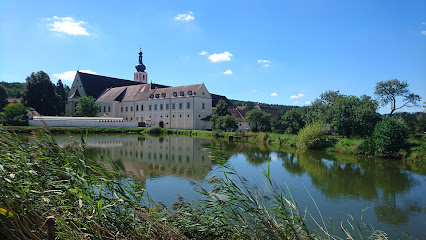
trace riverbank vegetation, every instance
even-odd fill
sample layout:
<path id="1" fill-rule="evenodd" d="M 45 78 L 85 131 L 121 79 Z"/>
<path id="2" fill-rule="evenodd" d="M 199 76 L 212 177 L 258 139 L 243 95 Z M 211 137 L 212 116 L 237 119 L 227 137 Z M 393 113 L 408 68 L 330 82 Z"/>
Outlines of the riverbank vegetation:
<path id="1" fill-rule="evenodd" d="M 180 197 L 171 209 L 160 203 L 153 202 L 140 184 L 120 175 L 117 166 L 106 158 L 88 159 L 84 156 L 84 142 L 73 141 L 61 148 L 56 143 L 54 138 L 42 131 L 37 133 L 37 141 L 23 142 L 10 132 L 0 129 L 0 173 L 0 239 L 48 239 L 48 232 L 52 230 L 59 239 L 318 239 L 329 238 L 342 239 L 335 235 L 337 231 L 350 238 L 356 237 L 378 239 L 385 238 L 386 234 L 368 227 L 364 223 L 349 219 L 336 228 L 329 226 L 321 219 L 311 219 L 310 213 L 300 211 L 291 193 L 275 184 L 270 177 L 269 168 L 264 173 L 270 189 L 264 191 L 254 186 L 225 164 L 214 178 L 208 179 L 209 187 L 197 186 L 197 190 L 205 197 L 203 201 L 191 203 L 186 202 Z M 215 161 L 223 160 L 224 156 L 223 149 L 211 147 Z M 315 228 L 307 228 L 313 222 Z"/>

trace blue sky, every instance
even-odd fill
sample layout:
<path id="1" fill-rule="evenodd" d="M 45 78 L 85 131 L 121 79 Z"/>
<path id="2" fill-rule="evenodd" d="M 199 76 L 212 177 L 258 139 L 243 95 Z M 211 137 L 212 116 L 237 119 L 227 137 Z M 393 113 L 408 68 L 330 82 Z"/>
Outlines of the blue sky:
<path id="1" fill-rule="evenodd" d="M 149 80 L 157 83 L 174 86 L 194 84 L 203 82 L 212 93 L 224 95 L 231 99 L 249 100 L 260 102 L 302 106 L 318 98 L 320 94 L 328 90 L 339 90 L 343 94 L 360 96 L 364 94 L 372 96 L 377 82 L 391 79 L 408 80 L 410 90 L 420 95 L 426 102 L 426 1 L 340 1 L 335 0 L 261 1 L 209 1 L 205 0 L 181 1 L 14 1 L 0 0 L 0 81 L 23 82 L 31 73 L 42 70 L 48 73 L 55 84 L 59 76 L 66 84 L 71 85 L 70 80 L 77 69 L 90 71 L 100 75 L 129 79 L 133 79 L 140 44 Z M 419 111 L 423 108 L 413 108 L 408 111 Z M 389 112 L 385 106 L 380 112 Z"/>

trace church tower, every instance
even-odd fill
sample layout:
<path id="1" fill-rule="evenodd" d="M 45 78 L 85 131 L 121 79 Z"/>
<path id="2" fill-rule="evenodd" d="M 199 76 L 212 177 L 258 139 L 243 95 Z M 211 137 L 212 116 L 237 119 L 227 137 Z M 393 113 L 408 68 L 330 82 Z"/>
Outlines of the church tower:
<path id="1" fill-rule="evenodd" d="M 142 52 L 140 48 L 139 57 L 139 61 L 137 65 L 135 67 L 137 71 L 135 72 L 134 73 L 134 81 L 143 83 L 147 83 L 148 81 L 147 77 L 147 73 L 145 71 L 146 67 L 145 66 L 142 62 Z"/>

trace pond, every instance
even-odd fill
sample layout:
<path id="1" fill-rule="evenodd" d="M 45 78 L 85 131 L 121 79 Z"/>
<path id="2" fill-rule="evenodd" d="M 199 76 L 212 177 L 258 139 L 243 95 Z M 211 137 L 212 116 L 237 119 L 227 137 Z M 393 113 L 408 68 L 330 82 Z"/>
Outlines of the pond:
<path id="1" fill-rule="evenodd" d="M 362 218 L 364 223 L 370 224 L 376 229 L 385 231 L 391 239 L 406 237 L 405 232 L 418 239 L 426 239 L 426 176 L 407 170 L 400 161 L 359 157 L 348 155 L 329 154 L 315 151 L 297 151 L 291 148 L 273 150 L 264 144 L 230 143 L 214 140 L 181 136 L 153 137 L 146 137 L 138 135 L 103 135 L 91 134 L 87 140 L 87 156 L 92 159 L 109 158 L 115 162 L 125 174 L 142 183 L 151 197 L 155 200 L 170 206 L 181 196 L 187 201 L 197 200 L 200 196 L 194 189 L 194 184 L 204 184 L 203 180 L 210 178 L 218 172 L 214 171 L 224 163 L 212 161 L 212 146 L 219 146 L 223 151 L 228 163 L 235 168 L 236 172 L 261 188 L 267 185 L 263 172 L 269 166 L 272 178 L 279 185 L 289 189 L 302 211 L 307 210 L 316 220 L 333 221 L 336 226 L 336 234 L 343 237 L 343 233 L 339 230 L 340 222 L 349 219 L 351 215 L 358 219 Z M 64 135 L 56 135 L 59 144 L 63 144 L 68 138 Z M 331 229 L 331 225 L 326 223 L 327 227 Z"/>

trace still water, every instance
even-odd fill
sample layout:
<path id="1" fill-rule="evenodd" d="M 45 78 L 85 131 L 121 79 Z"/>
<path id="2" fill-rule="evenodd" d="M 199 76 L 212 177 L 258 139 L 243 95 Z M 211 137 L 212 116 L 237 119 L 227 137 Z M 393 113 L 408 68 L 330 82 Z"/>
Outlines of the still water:
<path id="1" fill-rule="evenodd" d="M 144 137 L 136 135 L 89 135 L 87 142 L 87 157 L 94 159 L 108 157 L 114 161 L 126 175 L 143 183 L 150 196 L 156 201 L 160 201 L 169 206 L 181 196 L 187 201 L 197 200 L 200 196 L 194 189 L 193 183 L 204 184 L 203 180 L 207 179 L 216 174 L 215 170 L 223 163 L 214 162 L 211 157 L 212 146 L 219 146 L 226 156 L 227 162 L 233 166 L 238 173 L 259 187 L 266 187 L 266 182 L 262 172 L 269 166 L 272 178 L 276 183 L 289 189 L 296 200 L 300 209 L 309 211 L 316 220 L 320 220 L 320 213 L 325 221 L 333 221 L 337 228 L 336 234 L 343 237 L 343 233 L 339 229 L 340 223 L 349 219 L 349 214 L 371 225 L 376 229 L 385 231 L 391 239 L 405 238 L 405 232 L 418 239 L 426 239 L 426 176 L 407 170 L 407 167 L 398 161 L 366 158 L 344 155 L 328 154 L 323 152 L 299 151 L 292 149 L 271 150 L 267 146 L 242 143 L 231 144 L 214 140 L 179 136 L 157 137 Z M 63 144 L 66 140 L 67 136 L 57 136 L 58 143 Z"/>

